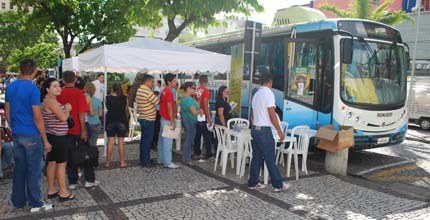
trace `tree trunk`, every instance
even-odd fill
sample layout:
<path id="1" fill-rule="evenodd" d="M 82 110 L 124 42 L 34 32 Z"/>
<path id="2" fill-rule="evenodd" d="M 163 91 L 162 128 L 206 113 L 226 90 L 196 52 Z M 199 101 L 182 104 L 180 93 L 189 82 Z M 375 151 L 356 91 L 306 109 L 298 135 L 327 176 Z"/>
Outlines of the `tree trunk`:
<path id="1" fill-rule="evenodd" d="M 165 39 L 163 40 L 171 42 L 177 38 L 181 32 L 182 31 L 178 31 L 178 29 L 173 29 L 175 30 L 169 30 L 169 31 Z"/>
<path id="2" fill-rule="evenodd" d="M 67 42 L 63 42 L 63 46 L 64 54 L 65 58 L 70 58 L 71 56 L 71 50 L 72 44 L 70 44 Z"/>

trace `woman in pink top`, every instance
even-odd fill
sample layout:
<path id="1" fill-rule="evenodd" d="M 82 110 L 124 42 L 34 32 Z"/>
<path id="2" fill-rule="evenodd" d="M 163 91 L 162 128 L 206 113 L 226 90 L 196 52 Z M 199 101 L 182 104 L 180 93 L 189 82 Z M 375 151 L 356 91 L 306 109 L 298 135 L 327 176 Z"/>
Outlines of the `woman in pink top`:
<path id="1" fill-rule="evenodd" d="M 60 104 L 57 100 L 57 96 L 61 94 L 61 88 L 59 83 L 55 78 L 51 78 L 44 81 L 41 91 L 41 97 L 43 101 L 41 107 L 45 125 L 48 140 L 52 146 L 52 150 L 47 155 L 48 166 L 47 167 L 48 197 L 48 199 L 52 199 L 58 197 L 60 201 L 66 201 L 75 199 L 75 195 L 69 192 L 66 185 L 66 168 L 69 149 L 72 142 L 68 133 L 68 125 L 67 120 L 72 108 L 70 104 L 68 103 L 64 105 Z M 57 180 L 59 190 L 56 189 L 55 184 L 55 180 Z"/>

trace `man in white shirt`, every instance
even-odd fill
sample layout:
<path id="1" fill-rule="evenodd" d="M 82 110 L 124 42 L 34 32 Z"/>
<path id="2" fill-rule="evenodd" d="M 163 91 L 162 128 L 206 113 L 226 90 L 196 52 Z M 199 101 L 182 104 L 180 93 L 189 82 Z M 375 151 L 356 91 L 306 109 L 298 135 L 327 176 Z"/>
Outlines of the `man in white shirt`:
<path id="1" fill-rule="evenodd" d="M 161 80 L 157 80 L 156 83 L 156 84 L 153 89 L 154 93 L 155 92 L 161 93 L 162 90 L 161 85 L 162 84 Z"/>
<path id="2" fill-rule="evenodd" d="M 252 129 L 251 134 L 253 139 L 252 144 L 253 153 L 252 154 L 252 159 L 250 169 L 250 176 L 248 182 L 248 188 L 253 189 L 261 189 L 266 187 L 260 183 L 259 177 L 260 169 L 265 161 L 272 181 L 273 188 L 275 192 L 284 191 L 290 187 L 290 185 L 283 182 L 279 171 L 275 163 L 275 145 L 274 134 L 272 132 L 272 128 L 277 131 L 277 136 L 281 141 L 285 138 L 279 123 L 277 115 L 275 111 L 276 106 L 274 93 L 271 90 L 273 82 L 271 74 L 263 74 L 260 79 L 261 86 L 252 99 Z"/>
<path id="3" fill-rule="evenodd" d="M 104 82 L 105 78 L 104 73 L 100 73 L 98 74 L 97 75 L 97 79 L 92 82 L 95 85 L 96 89 L 94 96 L 100 100 L 104 101 L 105 86 Z"/>

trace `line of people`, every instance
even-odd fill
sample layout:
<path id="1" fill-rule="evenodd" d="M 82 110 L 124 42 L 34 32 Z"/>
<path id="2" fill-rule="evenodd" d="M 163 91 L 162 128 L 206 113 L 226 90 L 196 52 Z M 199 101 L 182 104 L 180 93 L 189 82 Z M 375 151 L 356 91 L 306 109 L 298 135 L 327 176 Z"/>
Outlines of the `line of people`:
<path id="1" fill-rule="evenodd" d="M 46 174 L 48 186 L 47 199 L 58 198 L 60 202 L 72 200 L 77 197 L 70 191 L 77 188 L 81 172 L 85 182 L 83 187 L 93 187 L 99 184 L 96 178 L 93 164 L 86 161 L 77 164 L 77 150 L 83 142 L 96 147 L 103 114 L 103 102 L 106 102 L 107 113 L 104 128 L 108 137 L 107 157 L 104 166 L 109 168 L 115 142 L 117 138 L 120 168 L 130 167 L 125 158 L 124 140 L 128 127 L 128 110 L 131 95 L 137 106 L 138 118 L 141 128 L 140 153 L 139 157 L 140 165 L 145 168 L 157 165 L 151 159 L 151 147 L 157 142 L 157 164 L 174 170 L 179 167 L 172 159 L 172 139 L 163 136 L 163 127 L 168 126 L 174 130 L 178 119 L 176 97 L 177 77 L 171 73 L 164 75 L 165 88 L 159 93 L 154 87 L 154 76 L 147 74 L 142 75 L 134 85 L 135 93 L 128 91 L 129 99 L 123 95 L 121 85 L 114 83 L 109 91 L 109 95 L 104 98 L 104 74 L 99 74 L 96 81 L 84 84 L 83 89 L 75 88 L 77 77 L 73 71 L 65 71 L 61 82 L 52 78 L 40 81 L 41 89 L 37 87 L 33 80 L 38 71 L 36 63 L 31 60 L 23 60 L 20 64 L 20 78 L 7 86 L 5 108 L 6 118 L 12 130 L 15 167 L 13 175 L 12 204 L 17 208 L 22 208 L 29 204 L 32 212 L 51 209 L 54 205 L 42 202 L 40 192 L 43 165 L 44 151 L 46 152 Z M 216 116 L 213 122 L 209 105 L 210 93 L 207 87 L 208 79 L 207 75 L 200 75 L 198 88 L 194 82 L 186 82 L 182 88 L 183 92 L 180 101 L 181 124 L 185 130 L 185 141 L 182 147 L 182 163 L 192 166 L 192 160 L 212 160 L 217 144 L 211 131 L 214 123 L 226 127 L 228 120 L 232 117 L 230 104 L 226 101 L 230 91 L 224 85 L 218 89 L 216 100 Z M 254 103 L 258 93 L 253 98 L 254 117 L 252 136 L 262 136 L 253 145 L 254 152 L 249 183 L 250 188 L 263 188 L 258 179 L 258 169 L 263 159 L 267 160 L 273 154 L 260 147 L 272 142 L 271 130 L 274 114 L 274 94 L 260 89 L 262 93 L 260 100 Z M 271 160 L 268 165 L 275 189 L 285 189 L 289 186 L 284 184 Z M 267 78 L 261 88 L 270 87 L 271 79 Z M 206 154 L 203 156 L 200 148 L 202 136 Z M 256 113 L 260 107 L 265 105 L 270 111 L 261 108 L 261 114 Z M 279 124 L 273 124 L 277 129 L 279 134 Z M 67 188 L 66 175 L 69 181 Z M 154 138 L 157 132 L 158 139 Z"/>
<path id="2" fill-rule="evenodd" d="M 15 208 L 24 208 L 28 203 L 31 212 L 52 209 L 53 205 L 42 201 L 41 190 L 42 171 L 44 167 L 48 186 L 47 199 L 57 198 L 61 202 L 75 199 L 76 195 L 69 191 L 77 188 L 81 172 L 85 181 L 83 186 L 87 188 L 97 186 L 100 182 L 96 180 L 93 163 L 86 161 L 78 164 L 76 158 L 78 145 L 88 142 L 88 146 L 96 146 L 100 125 L 99 117 L 103 115 L 102 101 L 95 96 L 97 89 L 95 83 L 86 83 L 82 90 L 75 87 L 77 77 L 73 71 L 64 71 L 62 80 L 63 88 L 57 79 L 51 78 L 41 81 L 39 89 L 33 81 L 38 71 L 36 63 L 32 60 L 27 59 L 20 62 L 20 77 L 7 87 L 5 99 L 5 111 L 6 119 L 12 131 L 13 143 L 13 154 L 15 166 L 13 172 L 12 203 Z M 98 81 L 103 81 L 103 76 L 99 76 Z M 44 165 L 44 151 L 46 155 L 46 161 Z M 67 188 L 66 175 L 68 179 L 68 186 Z"/>
<path id="3" fill-rule="evenodd" d="M 216 114 L 215 121 L 212 120 L 209 102 L 211 98 L 209 89 L 207 87 L 208 83 L 208 79 L 207 75 L 200 75 L 198 88 L 194 82 L 186 82 L 182 87 L 183 92 L 180 101 L 181 124 L 185 130 L 185 142 L 182 147 L 183 153 L 183 164 L 192 165 L 192 159 L 196 160 L 209 160 L 213 159 L 213 152 L 216 152 L 217 144 L 212 132 L 210 130 L 214 123 L 225 126 L 227 121 L 232 117 L 230 104 L 226 101 L 230 90 L 225 86 L 221 86 L 218 91 L 216 99 Z M 162 136 L 163 128 L 168 125 L 173 131 L 176 127 L 177 112 L 176 105 L 175 90 L 177 83 L 176 75 L 169 73 L 164 75 L 165 87 L 158 96 L 153 88 L 155 81 L 153 76 L 145 73 L 142 77 L 141 83 L 136 92 L 135 101 L 137 106 L 139 121 L 141 128 L 140 153 L 140 165 L 143 167 L 153 167 L 155 163 L 151 162 L 150 153 L 151 146 L 153 145 L 155 133 L 158 133 L 157 163 L 165 167 L 174 169 L 179 167 L 172 160 L 172 139 L 168 138 Z M 203 156 L 201 150 L 201 137 L 203 136 L 205 155 Z M 160 118 L 159 130 L 155 129 L 157 125 L 156 120 L 158 115 Z"/>

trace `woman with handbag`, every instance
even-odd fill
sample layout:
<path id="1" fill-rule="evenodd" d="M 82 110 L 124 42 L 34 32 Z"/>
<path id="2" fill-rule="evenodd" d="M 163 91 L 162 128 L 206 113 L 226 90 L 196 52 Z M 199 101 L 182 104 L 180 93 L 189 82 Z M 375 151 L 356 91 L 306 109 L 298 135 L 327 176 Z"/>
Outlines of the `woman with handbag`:
<path id="1" fill-rule="evenodd" d="M 47 154 L 47 158 L 48 163 L 46 172 L 48 185 L 48 199 L 52 199 L 58 197 L 60 201 L 66 201 L 75 199 L 75 195 L 69 192 L 66 185 L 66 169 L 68 154 L 72 142 L 71 138 L 68 134 L 68 128 L 69 130 L 68 121 L 69 115 L 72 108 L 70 104 L 68 103 L 64 105 L 60 104 L 57 100 L 57 96 L 61 94 L 61 88 L 59 82 L 53 78 L 49 78 L 43 84 L 41 94 L 42 103 L 41 108 L 46 130 L 48 140 L 52 146 L 52 150 Z M 55 186 L 55 179 L 57 182 L 59 189 L 57 190 Z"/>
<path id="2" fill-rule="evenodd" d="M 108 111 L 106 118 L 106 131 L 108 139 L 107 155 L 106 157 L 105 168 L 110 168 L 110 161 L 113 151 L 113 146 L 115 142 L 115 136 L 118 141 L 118 152 L 120 163 L 120 168 L 125 168 L 131 166 L 125 162 L 124 141 L 126 134 L 128 125 L 127 114 L 127 97 L 123 96 L 121 88 L 118 83 L 114 83 L 110 91 L 110 95 L 106 97 L 106 106 Z"/>

